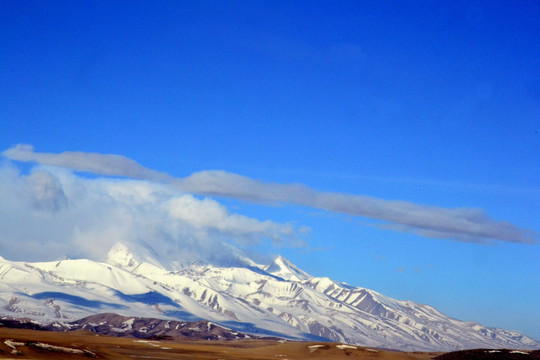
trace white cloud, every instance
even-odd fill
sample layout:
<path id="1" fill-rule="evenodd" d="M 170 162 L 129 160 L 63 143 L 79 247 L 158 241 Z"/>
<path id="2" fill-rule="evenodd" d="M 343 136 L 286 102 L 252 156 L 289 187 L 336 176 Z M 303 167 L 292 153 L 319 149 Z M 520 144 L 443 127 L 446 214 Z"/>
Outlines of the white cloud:
<path id="1" fill-rule="evenodd" d="M 204 195 L 230 197 L 255 202 L 288 203 L 385 221 L 384 227 L 392 230 L 413 232 L 423 236 L 461 241 L 482 243 L 488 240 L 497 240 L 518 243 L 535 243 L 537 235 L 532 231 L 520 228 L 506 221 L 498 221 L 491 218 L 481 209 L 467 208 L 444 208 L 403 201 L 394 201 L 365 196 L 317 191 L 301 184 L 286 184 L 268 183 L 224 171 L 201 171 L 184 178 L 174 178 L 168 174 L 148 169 L 125 157 L 117 155 L 90 154 L 79 152 L 65 152 L 60 154 L 36 153 L 30 145 L 18 145 L 3 152 L 4 156 L 13 160 L 38 162 L 44 164 L 62 166 L 79 171 L 86 171 L 104 175 L 124 176 L 163 182 L 170 184 L 182 191 Z"/>
<path id="2" fill-rule="evenodd" d="M 290 224 L 278 224 L 270 220 L 261 221 L 238 214 L 230 214 L 226 208 L 216 201 L 208 198 L 200 200 L 190 195 L 184 195 L 184 196 L 172 198 L 167 202 L 166 206 L 168 214 L 174 219 L 178 219 L 185 222 L 198 229 L 203 229 L 231 234 L 235 237 L 236 241 L 243 240 L 250 242 L 256 241 L 262 237 L 269 237 L 273 241 L 277 243 L 281 243 L 283 239 L 288 239 L 294 237 L 296 233 L 295 228 Z"/>
<path id="3" fill-rule="evenodd" d="M 190 194 L 182 193 L 168 185 L 147 181 L 124 179 L 88 179 L 58 168 L 37 167 L 28 175 L 24 175 L 14 166 L 8 164 L 0 167 L 0 256 L 15 260 L 53 260 L 66 255 L 73 258 L 87 257 L 99 260 L 104 260 L 108 251 L 116 242 L 122 242 L 129 246 L 144 246 L 148 244 L 168 263 L 186 263 L 192 261 L 204 261 L 226 265 L 242 262 L 243 251 L 233 245 L 235 241 L 242 246 L 253 245 L 267 238 L 279 245 L 295 244 L 298 233 L 292 225 L 260 220 L 229 212 L 226 207 L 212 199 L 200 199 Z"/>

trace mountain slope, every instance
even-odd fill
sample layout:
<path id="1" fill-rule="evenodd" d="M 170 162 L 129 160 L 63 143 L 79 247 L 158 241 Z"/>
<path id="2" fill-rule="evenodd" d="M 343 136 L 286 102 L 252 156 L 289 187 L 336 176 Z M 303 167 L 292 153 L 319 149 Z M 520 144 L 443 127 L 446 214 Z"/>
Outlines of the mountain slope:
<path id="1" fill-rule="evenodd" d="M 404 350 L 453 350 L 471 348 L 540 348 L 540 343 L 519 333 L 506 330 L 487 328 L 477 323 L 455 320 L 426 305 L 393 299 L 371 290 L 352 286 L 325 278 L 314 278 L 280 256 L 267 267 L 215 267 L 196 264 L 173 271 L 166 270 L 166 266 L 155 259 L 150 263 L 145 261 L 144 256 L 134 255 L 126 246 L 116 246 L 109 255 L 109 263 L 101 263 L 83 259 L 36 263 L 25 263 L 0 260 L 0 309 L 3 314 L 13 317 L 27 317 L 43 323 L 54 321 L 65 323 L 98 313 L 111 312 L 126 316 L 184 320 L 207 320 L 238 331 L 300 339 L 324 338 L 339 342 Z"/>

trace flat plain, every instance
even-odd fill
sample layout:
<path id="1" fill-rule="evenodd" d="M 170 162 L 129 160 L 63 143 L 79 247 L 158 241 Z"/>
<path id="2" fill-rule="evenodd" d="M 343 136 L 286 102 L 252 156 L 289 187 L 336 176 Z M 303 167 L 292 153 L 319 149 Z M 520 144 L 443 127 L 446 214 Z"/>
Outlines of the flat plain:
<path id="1" fill-rule="evenodd" d="M 310 359 L 431 359 L 442 353 L 428 352 L 401 352 L 322 342 L 298 342 L 278 340 L 199 341 L 187 341 L 153 340 L 105 336 L 86 331 L 60 332 L 43 331 L 20 329 L 0 328 L 0 359 L 154 359 L 158 360 L 177 359 L 221 359 L 226 360 L 271 359 L 275 360 Z"/>

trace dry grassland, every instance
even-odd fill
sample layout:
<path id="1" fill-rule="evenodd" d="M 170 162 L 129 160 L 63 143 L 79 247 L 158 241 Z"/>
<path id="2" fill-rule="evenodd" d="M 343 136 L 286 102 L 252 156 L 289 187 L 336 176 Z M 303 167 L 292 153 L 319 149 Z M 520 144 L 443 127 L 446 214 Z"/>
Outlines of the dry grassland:
<path id="1" fill-rule="evenodd" d="M 441 353 L 409 353 L 389 351 L 359 347 L 344 346 L 334 343 L 283 342 L 272 340 L 206 341 L 157 341 L 96 335 L 90 332 L 56 332 L 0 328 L 0 359 L 143 359 L 154 359 L 158 360 L 175 359 L 221 359 L 225 360 L 270 359 L 277 360 L 312 359 L 430 359 Z"/>

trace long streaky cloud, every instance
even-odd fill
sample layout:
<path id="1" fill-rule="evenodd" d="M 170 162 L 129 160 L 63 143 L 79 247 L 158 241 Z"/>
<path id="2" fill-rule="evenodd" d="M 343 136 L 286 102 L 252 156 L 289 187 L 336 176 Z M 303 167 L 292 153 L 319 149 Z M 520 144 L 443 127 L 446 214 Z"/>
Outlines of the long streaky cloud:
<path id="1" fill-rule="evenodd" d="M 59 154 L 49 153 L 35 153 L 32 145 L 24 144 L 19 144 L 1 153 L 3 156 L 12 160 L 24 162 L 35 162 L 40 164 L 57 166 L 71 169 L 76 171 L 87 172 L 101 175 L 130 177 L 131 178 L 167 182 L 171 181 L 175 178 L 167 174 L 149 169 L 126 157 L 119 155 L 67 151 Z"/>
<path id="2" fill-rule="evenodd" d="M 201 171 L 184 178 L 177 178 L 165 173 L 149 169 L 126 157 L 117 155 L 77 152 L 66 152 L 58 154 L 46 153 L 36 153 L 31 145 L 17 145 L 1 153 L 4 157 L 14 160 L 66 167 L 78 171 L 90 172 L 101 175 L 129 177 L 164 182 L 174 186 L 182 191 L 204 195 L 227 197 L 262 203 L 287 203 L 335 212 L 385 221 L 384 227 L 392 230 L 413 232 L 423 236 L 482 243 L 490 239 L 516 243 L 536 243 L 537 234 L 532 231 L 518 227 L 509 222 L 493 220 L 480 209 L 468 208 L 444 208 L 403 201 L 393 201 L 367 196 L 317 191 L 301 184 L 288 184 L 268 183 L 224 171 Z"/>

